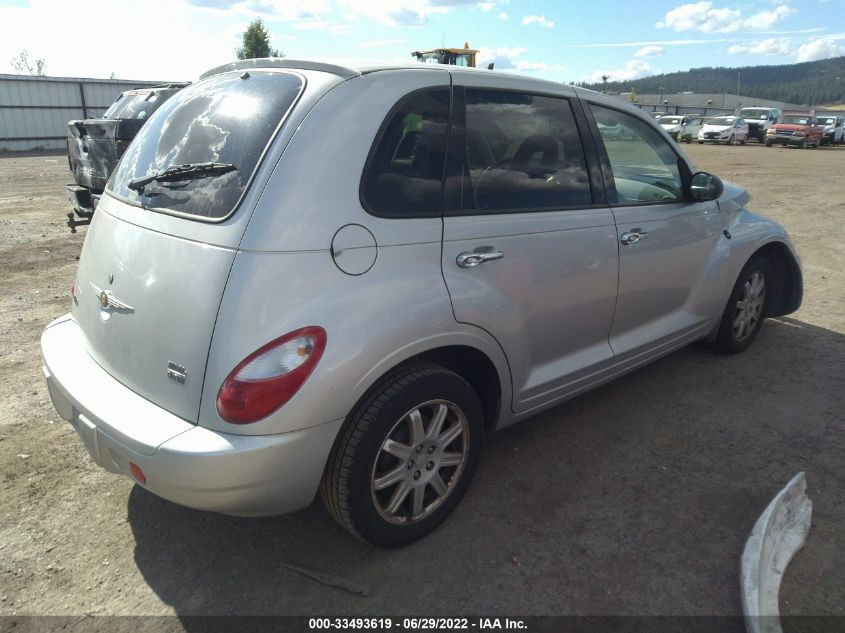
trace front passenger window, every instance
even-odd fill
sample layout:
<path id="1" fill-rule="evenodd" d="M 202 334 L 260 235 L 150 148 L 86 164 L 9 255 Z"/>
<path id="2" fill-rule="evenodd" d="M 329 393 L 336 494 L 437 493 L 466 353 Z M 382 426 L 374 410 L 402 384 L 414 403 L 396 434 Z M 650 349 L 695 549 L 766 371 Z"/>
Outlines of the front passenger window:
<path id="1" fill-rule="evenodd" d="M 466 127 L 464 180 L 462 212 L 466 214 L 487 213 L 508 213 L 583 207 L 593 203 L 585 158 L 570 101 L 564 98 L 488 90 L 466 89 Z"/>
<path id="2" fill-rule="evenodd" d="M 621 205 L 676 201 L 683 199 L 684 191 L 678 156 L 653 126 L 635 116 L 612 109 L 590 104 L 613 172 L 616 200 L 611 199 L 611 203 L 615 202 Z M 608 130 L 622 126 L 627 132 L 626 136 L 608 134 Z"/>

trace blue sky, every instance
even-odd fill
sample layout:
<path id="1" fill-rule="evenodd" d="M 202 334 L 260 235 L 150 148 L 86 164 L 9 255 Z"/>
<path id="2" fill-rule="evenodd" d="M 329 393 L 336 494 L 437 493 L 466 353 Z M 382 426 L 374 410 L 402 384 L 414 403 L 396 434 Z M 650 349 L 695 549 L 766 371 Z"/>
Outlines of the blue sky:
<path id="1" fill-rule="evenodd" d="M 252 19 L 261 16 L 270 32 L 272 44 L 291 58 L 328 58 L 344 61 L 410 61 L 410 51 L 441 46 L 462 46 L 464 41 L 481 50 L 482 63 L 494 61 L 497 69 L 561 81 L 598 80 L 603 73 L 620 80 L 701 66 L 731 66 L 793 63 L 845 54 L 845 2 L 839 0 L 720 0 L 693 2 L 640 0 L 636 2 L 521 0 L 152 0 L 130 2 L 126 0 L 0 0 L 0 72 L 14 72 L 9 61 L 25 48 L 32 58 L 45 57 L 47 74 L 75 76 L 165 80 L 191 80 L 208 68 L 232 60 L 243 30 Z"/>

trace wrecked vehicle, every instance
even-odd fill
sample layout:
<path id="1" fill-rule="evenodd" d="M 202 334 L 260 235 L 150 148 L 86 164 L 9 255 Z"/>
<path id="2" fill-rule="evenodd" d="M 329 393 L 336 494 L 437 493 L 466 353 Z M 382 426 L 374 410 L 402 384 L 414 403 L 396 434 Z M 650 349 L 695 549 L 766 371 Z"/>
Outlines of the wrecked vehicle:
<path id="1" fill-rule="evenodd" d="M 91 218 L 114 167 L 133 138 L 156 109 L 189 83 L 171 83 L 145 88 L 139 88 L 123 92 L 99 119 L 74 120 L 69 122 L 67 143 L 69 167 L 75 182 L 66 186 L 66 191 L 73 208 L 67 215 L 69 226 L 74 233 L 76 226 L 90 223 Z"/>

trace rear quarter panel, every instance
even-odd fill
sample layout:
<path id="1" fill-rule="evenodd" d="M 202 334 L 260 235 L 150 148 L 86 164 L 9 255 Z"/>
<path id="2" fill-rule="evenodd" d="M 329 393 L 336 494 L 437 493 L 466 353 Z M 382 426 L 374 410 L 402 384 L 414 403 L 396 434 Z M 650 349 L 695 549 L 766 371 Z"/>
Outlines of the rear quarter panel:
<path id="1" fill-rule="evenodd" d="M 467 345 L 479 349 L 491 359 L 499 372 L 503 404 L 511 401 L 510 376 L 502 350 L 485 331 L 455 321 L 441 269 L 442 218 L 438 217 L 394 219 L 373 216 L 365 211 L 358 196 L 362 172 L 375 137 L 389 111 L 404 96 L 420 88 L 450 86 L 448 69 L 422 69 L 411 72 L 380 71 L 348 80 L 329 91 L 298 125 L 264 190 L 247 229 L 226 286 L 212 342 L 200 413 L 200 425 L 233 433 L 272 434 L 308 427 L 345 417 L 356 402 L 377 379 L 399 363 L 426 350 L 449 345 Z M 223 421 L 216 412 L 216 395 L 225 377 L 248 354 L 281 335 L 307 325 L 320 325 L 327 331 L 327 348 L 310 378 L 287 404 L 263 421 L 236 427 Z M 333 237 L 341 227 L 351 224 L 363 225 L 376 239 L 375 263 L 366 273 L 356 276 L 343 273 L 335 264 L 331 249 Z"/>

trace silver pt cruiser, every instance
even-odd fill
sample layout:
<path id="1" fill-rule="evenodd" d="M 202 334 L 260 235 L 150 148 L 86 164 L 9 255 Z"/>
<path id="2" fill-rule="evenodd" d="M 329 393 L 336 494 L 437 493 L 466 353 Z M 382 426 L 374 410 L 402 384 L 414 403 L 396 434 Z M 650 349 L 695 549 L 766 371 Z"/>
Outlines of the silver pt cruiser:
<path id="1" fill-rule="evenodd" d="M 73 290 L 71 313 L 51 323 L 42 335 L 43 370 L 56 410 L 75 427 L 92 458 L 108 471 L 124 474 L 157 495 L 189 507 L 255 517 L 292 511 L 310 504 L 318 489 L 331 515 L 354 534 L 376 545 L 397 546 L 418 539 L 444 520 L 466 492 L 477 464 L 483 433 L 513 424 L 694 341 L 708 341 L 721 352 L 738 353 L 751 345 L 765 318 L 796 311 L 803 295 L 799 261 L 783 227 L 746 209 L 748 193 L 694 168 L 670 137 L 647 116 L 618 100 L 570 86 L 494 72 L 443 66 L 355 68 L 277 59 L 240 62 L 214 69 L 159 108 L 136 137 L 111 177 L 85 241 Z M 602 131 L 622 126 L 624 137 L 603 138 Z"/>

